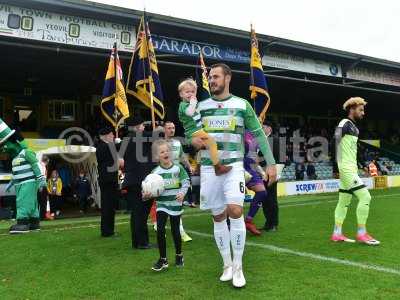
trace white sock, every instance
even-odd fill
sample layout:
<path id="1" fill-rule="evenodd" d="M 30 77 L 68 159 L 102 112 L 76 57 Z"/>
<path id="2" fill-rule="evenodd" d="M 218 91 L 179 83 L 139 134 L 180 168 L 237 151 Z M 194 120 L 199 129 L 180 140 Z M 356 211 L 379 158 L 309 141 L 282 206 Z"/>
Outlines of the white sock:
<path id="1" fill-rule="evenodd" d="M 224 266 L 230 266 L 232 265 L 232 261 L 230 245 L 230 234 L 226 220 L 221 221 L 223 222 L 218 222 L 214 221 L 214 235 L 216 243 L 222 257 L 224 264 Z"/>
<path id="2" fill-rule="evenodd" d="M 335 223 L 334 230 L 334 234 L 341 235 L 342 233 L 342 225 L 336 224 Z"/>
<path id="3" fill-rule="evenodd" d="M 246 231 L 245 224 L 243 216 L 240 216 L 242 217 L 236 219 L 230 218 L 230 236 L 233 254 L 233 261 L 234 265 L 239 266 L 243 265 L 242 264 L 242 258 L 245 246 L 246 235 Z"/>
<path id="4" fill-rule="evenodd" d="M 366 232 L 366 227 L 364 226 L 359 226 L 357 232 L 358 235 L 362 235 L 366 233 L 367 231 Z"/>
<path id="5" fill-rule="evenodd" d="M 180 233 L 182 236 L 185 232 L 183 226 L 182 219 L 180 219 L 180 226 L 179 227 Z"/>

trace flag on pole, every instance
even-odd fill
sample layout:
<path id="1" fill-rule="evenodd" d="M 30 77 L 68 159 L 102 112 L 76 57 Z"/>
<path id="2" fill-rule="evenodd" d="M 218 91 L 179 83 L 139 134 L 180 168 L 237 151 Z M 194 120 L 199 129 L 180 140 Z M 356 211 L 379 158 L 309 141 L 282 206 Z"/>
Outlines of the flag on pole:
<path id="1" fill-rule="evenodd" d="M 110 59 L 103 89 L 103 98 L 101 102 L 101 110 L 105 118 L 113 125 L 116 130 L 119 126 L 123 121 L 123 120 L 129 117 L 129 111 L 124 87 L 123 82 L 123 75 L 121 66 L 117 50 L 116 43 L 115 43 L 111 53 Z"/>
<path id="2" fill-rule="evenodd" d="M 251 47 L 250 70 L 250 83 L 251 99 L 253 100 L 255 112 L 259 117 L 260 122 L 263 123 L 270 104 L 270 97 L 268 91 L 267 84 L 265 76 L 263 72 L 262 61 L 261 57 L 259 53 L 258 42 L 255 31 L 251 26 Z"/>
<path id="3" fill-rule="evenodd" d="M 204 100 L 210 98 L 210 92 L 208 78 L 208 73 L 203 57 L 202 53 L 200 50 L 199 57 L 196 69 L 196 82 L 198 87 L 197 96 L 197 97 L 199 101 Z"/>
<path id="4" fill-rule="evenodd" d="M 154 112 L 160 119 L 164 119 L 165 113 L 163 102 L 163 97 L 155 53 L 147 21 L 146 20 L 144 15 L 141 19 L 138 29 L 137 39 L 135 49 L 131 61 L 126 88 L 128 94 L 132 95 L 140 101 L 146 106 L 152 110 L 152 119 L 154 116 Z"/>

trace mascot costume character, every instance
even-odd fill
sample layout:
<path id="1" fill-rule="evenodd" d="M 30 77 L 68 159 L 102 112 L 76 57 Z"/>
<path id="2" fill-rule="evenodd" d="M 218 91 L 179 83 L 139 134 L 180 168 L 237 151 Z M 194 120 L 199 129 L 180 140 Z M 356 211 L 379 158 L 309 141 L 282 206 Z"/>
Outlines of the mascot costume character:
<path id="1" fill-rule="evenodd" d="M 2 151 L 8 154 L 12 160 L 12 178 L 6 189 L 7 193 L 13 187 L 15 188 L 16 198 L 16 217 L 17 223 L 11 226 L 9 232 L 12 234 L 23 233 L 40 230 L 40 222 L 37 197 L 38 191 L 46 187 L 46 179 L 40 170 L 39 163 L 34 152 L 28 148 L 21 135 L 14 130 L 11 130 L 4 121 L 0 119 L 0 147 Z"/>

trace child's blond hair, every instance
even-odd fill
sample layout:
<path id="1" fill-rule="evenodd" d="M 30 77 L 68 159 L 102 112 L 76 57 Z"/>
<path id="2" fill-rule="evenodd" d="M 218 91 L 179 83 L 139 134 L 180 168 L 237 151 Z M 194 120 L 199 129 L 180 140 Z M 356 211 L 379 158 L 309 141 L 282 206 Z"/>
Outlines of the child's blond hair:
<path id="1" fill-rule="evenodd" d="M 152 145 L 152 154 L 153 158 L 155 161 L 159 161 L 159 153 L 158 153 L 160 146 L 165 145 L 167 146 L 169 151 L 172 151 L 171 144 L 167 141 L 163 139 L 157 139 L 159 140 L 154 141 Z"/>
<path id="2" fill-rule="evenodd" d="M 178 86 L 178 92 L 181 92 L 183 88 L 187 85 L 189 85 L 195 88 L 196 89 L 197 89 L 197 85 L 196 81 L 192 78 L 188 77 L 190 78 L 187 78 L 180 82 Z"/>
<path id="3" fill-rule="evenodd" d="M 343 109 L 347 111 L 351 108 L 354 107 L 361 105 L 364 105 L 364 107 L 367 103 L 363 98 L 359 97 L 350 97 L 343 105 Z"/>

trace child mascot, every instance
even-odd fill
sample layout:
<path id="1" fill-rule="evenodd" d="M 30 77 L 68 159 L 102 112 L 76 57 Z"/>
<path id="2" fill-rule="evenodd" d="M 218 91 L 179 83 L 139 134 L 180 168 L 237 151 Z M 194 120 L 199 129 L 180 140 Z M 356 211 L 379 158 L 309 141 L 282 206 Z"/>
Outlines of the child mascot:
<path id="1" fill-rule="evenodd" d="M 15 188 L 17 213 L 16 216 L 17 223 L 11 226 L 9 230 L 10 234 L 25 233 L 40 230 L 39 214 L 37 196 L 37 192 L 46 186 L 46 179 L 40 170 L 39 163 L 34 152 L 27 147 L 26 143 L 20 135 L 15 130 L 11 130 L 4 121 L 0 119 L 0 148 L 9 155 L 12 160 L 12 179 L 6 189 L 7 193 L 13 187 Z"/>

